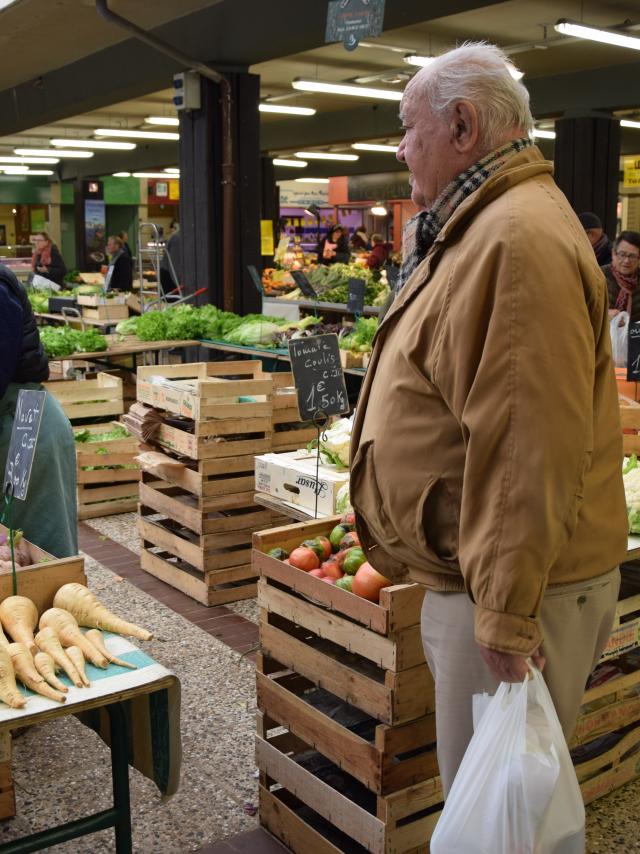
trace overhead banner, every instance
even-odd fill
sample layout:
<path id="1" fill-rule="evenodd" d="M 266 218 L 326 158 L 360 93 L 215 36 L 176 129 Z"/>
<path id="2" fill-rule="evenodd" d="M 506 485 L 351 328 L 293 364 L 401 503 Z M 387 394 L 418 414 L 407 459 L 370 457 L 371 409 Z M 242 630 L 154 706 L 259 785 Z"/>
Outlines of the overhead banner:
<path id="1" fill-rule="evenodd" d="M 638 155 L 627 156 L 623 158 L 623 188 L 630 189 L 635 189 L 640 188 L 640 154 Z"/>
<path id="2" fill-rule="evenodd" d="M 370 37 L 379 36 L 383 30 L 385 0 L 330 0 L 328 7 L 327 22 L 325 36 L 325 43 L 342 42 L 346 50 L 350 51 L 355 50 L 361 40 Z"/>

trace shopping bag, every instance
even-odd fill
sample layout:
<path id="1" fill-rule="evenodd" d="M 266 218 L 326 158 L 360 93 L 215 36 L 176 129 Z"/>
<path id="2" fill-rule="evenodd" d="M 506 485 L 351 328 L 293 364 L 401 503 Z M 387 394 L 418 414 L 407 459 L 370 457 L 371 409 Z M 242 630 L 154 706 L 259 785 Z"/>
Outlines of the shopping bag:
<path id="1" fill-rule="evenodd" d="M 612 354 L 614 362 L 617 367 L 626 367 L 628 354 L 628 339 L 630 316 L 628 312 L 623 311 L 611 318 L 610 323 L 610 330 L 612 349 Z"/>
<path id="2" fill-rule="evenodd" d="M 585 854 L 584 832 L 585 816 L 583 801 L 564 736 L 544 679 L 538 669 L 532 668 L 528 677 L 523 683 L 502 683 L 484 710 L 478 707 L 479 723 L 461 763 L 430 844 L 431 854 Z"/>

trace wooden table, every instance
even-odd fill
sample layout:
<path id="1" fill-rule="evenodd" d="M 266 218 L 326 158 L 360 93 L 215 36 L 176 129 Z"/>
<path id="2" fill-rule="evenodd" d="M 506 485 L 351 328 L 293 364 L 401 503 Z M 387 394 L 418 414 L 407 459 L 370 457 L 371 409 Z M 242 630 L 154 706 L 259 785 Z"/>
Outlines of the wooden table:
<path id="1" fill-rule="evenodd" d="M 136 371 L 136 356 L 142 354 L 155 354 L 155 364 L 158 363 L 159 353 L 175 349 L 198 346 L 200 342 L 192 339 L 169 341 L 142 341 L 135 336 L 124 337 L 119 335 L 107 335 L 108 346 L 106 350 L 102 351 L 86 353 L 76 353 L 61 357 L 59 361 L 91 361 L 106 367 L 112 366 L 110 360 L 127 356 L 132 356 L 132 363 L 131 370 Z"/>
<path id="2" fill-rule="evenodd" d="M 198 342 L 203 348 L 216 350 L 263 358 L 272 360 L 276 363 L 290 363 L 290 359 L 288 349 L 275 349 L 263 347 L 249 347 L 241 345 L 228 344 L 227 342 L 208 339 L 202 339 Z M 366 372 L 364 368 L 352 368 L 350 369 L 343 369 L 343 373 L 358 376 L 362 378 Z"/>
<path id="3" fill-rule="evenodd" d="M 111 321 L 107 320 L 100 321 L 100 320 L 89 319 L 82 317 L 81 318 L 70 315 L 66 315 L 55 313 L 34 312 L 37 319 L 57 322 L 70 325 L 70 326 L 83 328 L 81 327 L 88 325 L 106 329 L 106 328 L 117 325 L 120 321 L 116 320 Z"/>

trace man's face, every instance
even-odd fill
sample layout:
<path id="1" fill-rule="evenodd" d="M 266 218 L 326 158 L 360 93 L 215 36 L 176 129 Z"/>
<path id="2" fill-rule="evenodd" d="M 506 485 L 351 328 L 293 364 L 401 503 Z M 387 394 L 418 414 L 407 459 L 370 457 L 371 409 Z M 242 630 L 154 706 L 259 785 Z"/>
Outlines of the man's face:
<path id="1" fill-rule="evenodd" d="M 111 238 L 107 242 L 107 252 L 111 255 L 115 254 L 116 250 L 117 252 L 117 247 L 115 243 Z"/>
<path id="2" fill-rule="evenodd" d="M 614 251 L 614 260 L 616 269 L 626 276 L 633 276 L 637 274 L 640 264 L 640 249 L 632 244 L 622 240 L 618 245 Z"/>
<path id="3" fill-rule="evenodd" d="M 432 113 L 421 86 L 416 84 L 416 78 L 407 85 L 400 107 L 400 114 L 404 131 L 404 135 L 396 155 L 398 160 L 407 164 L 411 174 L 412 200 L 418 207 L 429 209 L 442 191 L 459 172 L 453 157 L 454 153 L 449 125 L 445 119 Z"/>
<path id="4" fill-rule="evenodd" d="M 599 228 L 593 228 L 589 229 L 586 229 L 586 233 L 589 240 L 592 246 L 593 246 L 599 241 L 603 234 L 603 229 Z"/>

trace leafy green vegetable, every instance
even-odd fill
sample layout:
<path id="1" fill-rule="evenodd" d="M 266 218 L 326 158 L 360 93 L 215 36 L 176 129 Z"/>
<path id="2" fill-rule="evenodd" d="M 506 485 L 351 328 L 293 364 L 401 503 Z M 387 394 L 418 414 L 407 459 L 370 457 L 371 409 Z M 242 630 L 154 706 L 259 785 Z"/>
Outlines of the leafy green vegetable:
<path id="1" fill-rule="evenodd" d="M 107 349 L 107 339 L 93 328 L 85 331 L 73 329 L 67 326 L 57 327 L 45 326 L 39 328 L 40 337 L 45 351 L 50 358 L 60 358 L 78 352 L 99 352 Z"/>
<path id="2" fill-rule="evenodd" d="M 166 311 L 147 311 L 139 317 L 137 327 L 136 333 L 141 340 L 146 341 L 151 341 L 166 340 L 167 330 L 167 325 Z"/>
<path id="3" fill-rule="evenodd" d="M 132 435 L 122 426 L 118 425 L 110 430 L 98 433 L 92 433 L 88 428 L 77 430 L 74 434 L 74 438 L 77 443 L 81 443 L 106 442 L 130 437 Z M 107 449 L 97 449 L 95 453 L 107 453 Z"/>
<path id="4" fill-rule="evenodd" d="M 372 349 L 372 344 L 378 325 L 378 319 L 375 317 L 368 318 L 360 317 L 356 322 L 352 333 L 340 339 L 339 345 L 341 349 L 349 350 L 353 352 L 370 352 Z"/>
<path id="5" fill-rule="evenodd" d="M 115 328 L 115 333 L 123 335 L 136 335 L 140 316 L 132 316 L 120 321 Z"/>

